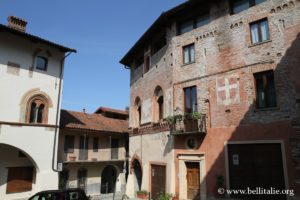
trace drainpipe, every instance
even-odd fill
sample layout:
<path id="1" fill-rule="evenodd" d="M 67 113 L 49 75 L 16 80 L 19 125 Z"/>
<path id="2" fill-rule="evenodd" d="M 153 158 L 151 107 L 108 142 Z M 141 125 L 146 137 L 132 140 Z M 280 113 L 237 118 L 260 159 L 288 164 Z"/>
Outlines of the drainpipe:
<path id="1" fill-rule="evenodd" d="M 74 51 L 69 51 L 67 55 L 64 56 L 60 63 L 61 64 L 60 71 L 59 89 L 58 94 L 58 99 L 56 111 L 56 117 L 55 128 L 54 143 L 53 147 L 52 164 L 52 170 L 55 172 L 59 172 L 57 168 L 57 162 L 55 162 L 55 160 L 57 153 L 57 142 L 59 127 L 58 129 L 59 124 L 60 106 L 61 101 L 62 79 L 64 69 L 64 65 L 65 59 Z M 76 52 L 75 50 L 74 52 Z"/>
<path id="2" fill-rule="evenodd" d="M 110 160 L 112 160 L 112 139 L 110 134 L 109 138 L 110 148 L 109 146 L 110 152 L 109 151 L 110 154 Z"/>
<path id="3" fill-rule="evenodd" d="M 84 158 L 87 160 L 89 158 L 85 157 L 86 155 L 86 132 L 84 135 L 84 142 L 83 146 L 84 150 L 83 152 L 84 154 Z"/>

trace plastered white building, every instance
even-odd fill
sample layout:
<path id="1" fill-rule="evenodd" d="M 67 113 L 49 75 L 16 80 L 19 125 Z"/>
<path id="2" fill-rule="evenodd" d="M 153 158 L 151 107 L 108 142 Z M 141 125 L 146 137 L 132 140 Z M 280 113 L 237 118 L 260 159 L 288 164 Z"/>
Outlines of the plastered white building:
<path id="1" fill-rule="evenodd" d="M 26 199 L 40 190 L 58 189 L 58 183 L 57 158 L 56 160 L 59 115 L 64 63 L 67 53 L 76 52 L 76 50 L 65 47 L 26 33 L 26 22 L 16 17 L 8 17 L 8 26 L 0 25 L 0 116 L 0 200 Z"/>

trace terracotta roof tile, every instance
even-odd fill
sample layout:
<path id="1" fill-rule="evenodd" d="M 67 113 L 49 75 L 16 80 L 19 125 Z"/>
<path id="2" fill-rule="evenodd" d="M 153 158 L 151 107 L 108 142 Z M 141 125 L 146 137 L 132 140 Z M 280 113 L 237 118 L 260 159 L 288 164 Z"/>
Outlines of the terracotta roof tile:
<path id="1" fill-rule="evenodd" d="M 128 132 L 128 121 L 126 120 L 115 119 L 106 117 L 100 114 L 91 114 L 80 112 L 64 110 L 61 110 L 61 114 L 60 125 L 63 128 L 68 128 L 81 129 L 98 131 L 103 132 L 107 132 L 124 133 Z"/>
<path id="2" fill-rule="evenodd" d="M 95 111 L 97 112 L 94 112 L 99 114 L 103 112 L 107 112 L 119 114 L 124 115 L 129 115 L 128 111 L 126 110 L 122 110 L 116 109 L 105 107 L 100 107 Z"/>

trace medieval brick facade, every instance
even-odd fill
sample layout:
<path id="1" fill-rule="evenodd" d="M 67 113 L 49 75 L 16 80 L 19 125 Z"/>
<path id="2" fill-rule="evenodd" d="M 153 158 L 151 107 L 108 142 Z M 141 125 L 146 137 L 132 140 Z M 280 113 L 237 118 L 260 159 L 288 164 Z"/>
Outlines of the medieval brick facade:
<path id="1" fill-rule="evenodd" d="M 154 190 L 151 184 L 155 177 L 152 173 L 156 164 L 166 166 L 167 172 L 166 185 L 166 191 L 173 194 L 180 199 L 187 199 L 189 195 L 188 182 L 184 174 L 189 173 L 187 162 L 199 162 L 200 183 L 199 190 L 199 199 L 214 198 L 220 196 L 217 191 L 218 187 L 233 188 L 234 179 L 229 179 L 235 172 L 231 165 L 232 159 L 241 159 L 232 163 L 241 166 L 243 151 L 238 149 L 236 154 L 229 154 L 234 145 L 239 145 L 240 149 L 251 144 L 253 149 L 271 149 L 272 144 L 276 144 L 281 153 L 276 156 L 281 158 L 281 165 L 283 189 L 292 189 L 296 196 L 300 196 L 300 161 L 299 157 L 300 123 L 300 69 L 300 0 L 281 0 L 249 1 L 252 6 L 240 12 L 233 14 L 234 1 L 223 1 L 210 2 L 200 1 L 189 1 L 161 15 L 136 44 L 120 62 L 125 65 L 130 67 L 131 74 L 130 109 L 130 121 L 129 125 L 132 129 L 130 140 L 130 157 L 139 158 L 143 174 L 142 183 L 139 189 Z M 156 86 L 162 87 L 164 99 L 164 118 L 180 114 L 185 115 L 185 88 L 196 86 L 197 112 L 205 114 L 207 130 L 205 134 L 172 134 L 172 130 L 166 132 L 164 122 L 159 122 L 162 126 L 162 133 L 157 132 L 157 121 L 153 120 L 155 113 L 153 97 Z M 274 96 L 276 104 L 262 108 L 258 106 L 258 84 L 255 77 L 262 72 L 270 72 L 274 81 Z M 210 21 L 206 24 L 179 35 L 180 24 L 189 19 L 198 17 L 199 13 L 209 13 Z M 263 21 L 267 22 L 269 38 L 257 43 L 253 42 L 252 24 Z M 188 45 L 194 45 L 194 61 L 184 65 L 185 53 L 184 48 Z M 166 45 L 157 52 L 151 54 L 156 38 L 164 35 L 166 39 Z M 192 150 L 187 147 L 187 141 L 193 137 L 198 145 Z M 138 112 L 136 102 L 138 96 L 141 102 L 141 118 L 137 118 Z M 168 141 L 157 143 L 155 139 L 147 136 L 149 133 L 159 135 L 155 138 Z M 145 71 L 145 60 L 150 54 L 150 69 Z M 261 162 L 262 168 L 273 168 Z M 140 57 L 144 58 L 143 62 L 139 62 Z M 253 158 L 253 163 L 260 162 Z M 215 177 L 221 177 L 221 182 Z M 132 190 L 128 194 L 134 194 Z M 265 146 L 261 148 L 260 144 Z"/>

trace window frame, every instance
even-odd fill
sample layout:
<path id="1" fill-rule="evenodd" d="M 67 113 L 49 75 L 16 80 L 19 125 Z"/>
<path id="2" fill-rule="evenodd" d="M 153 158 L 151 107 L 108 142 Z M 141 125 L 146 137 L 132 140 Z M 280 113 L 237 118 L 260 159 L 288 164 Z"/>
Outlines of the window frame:
<path id="1" fill-rule="evenodd" d="M 183 54 L 182 59 L 183 65 L 188 65 L 196 62 L 196 54 L 195 47 L 195 43 L 191 43 L 191 44 L 186 45 L 182 47 L 182 56 Z M 188 62 L 185 62 L 185 49 L 188 48 Z M 193 46 L 194 54 L 194 59 L 192 62 L 191 50 Z"/>
<path id="2" fill-rule="evenodd" d="M 181 21 L 177 22 L 177 35 L 182 35 L 191 31 L 195 29 L 199 28 L 208 24 L 212 21 L 211 20 L 210 10 L 206 10 L 208 11 L 203 12 L 199 15 L 196 15 L 194 16 Z M 198 23 L 198 19 L 200 19 L 207 16 L 208 16 L 208 22 L 199 26 L 197 25 Z M 183 24 L 187 24 L 190 23 L 192 24 L 192 28 L 190 30 L 186 31 L 183 32 L 182 29 Z"/>
<path id="3" fill-rule="evenodd" d="M 251 45 L 254 45 L 267 42 L 270 41 L 271 37 L 270 32 L 270 27 L 268 18 L 266 18 L 268 17 L 264 18 L 254 21 L 250 23 L 249 24 L 250 33 L 251 41 Z M 258 42 L 254 43 L 253 41 L 252 28 L 253 25 L 257 25 L 258 27 Z M 267 26 L 268 32 L 267 38 L 266 40 L 262 40 L 262 26 L 263 22 L 267 22 Z"/>
<path id="4" fill-rule="evenodd" d="M 145 74 L 150 70 L 151 60 L 150 55 L 145 55 L 144 62 L 144 74 Z"/>
<path id="5" fill-rule="evenodd" d="M 197 87 L 195 84 L 194 86 L 190 86 L 190 87 L 183 88 L 184 96 L 184 111 L 185 113 L 189 113 L 198 112 L 198 106 Z M 186 105 L 187 105 L 186 97 L 187 95 L 187 90 L 190 90 L 190 103 L 189 101 L 191 108 L 190 107 L 191 111 L 192 112 L 186 111 L 188 110 Z M 193 91 L 195 91 L 195 97 L 196 95 L 195 102 L 196 109 L 193 112 L 193 97 L 194 99 Z"/>
<path id="6" fill-rule="evenodd" d="M 75 136 L 73 135 L 65 135 L 64 138 L 64 153 L 74 153 L 75 147 Z M 71 139 L 72 140 L 67 140 L 67 138 Z M 69 141 L 68 143 L 66 142 Z M 73 142 L 70 142 L 71 141 Z"/>
<path id="7" fill-rule="evenodd" d="M 158 122 L 163 120 L 164 118 L 164 94 L 162 88 L 159 86 L 157 86 L 154 91 L 154 94 L 152 100 L 152 121 L 154 122 Z"/>
<path id="8" fill-rule="evenodd" d="M 35 171 L 34 167 L 30 167 L 32 166 L 28 167 L 8 167 L 6 191 L 6 194 L 12 194 L 21 192 L 25 192 L 32 191 L 32 186 L 34 181 Z M 18 184 L 18 182 L 22 182 L 21 187 L 17 187 L 21 184 Z M 24 187 L 24 182 L 26 183 L 26 187 Z"/>
<path id="9" fill-rule="evenodd" d="M 275 75 L 274 70 L 265 70 L 267 71 L 262 71 L 254 73 L 253 75 L 255 90 L 255 106 L 256 110 L 262 110 L 276 108 L 278 107 L 278 102 L 276 86 L 275 79 Z M 268 94 L 268 92 L 266 88 L 264 91 L 264 92 L 266 95 L 265 102 L 265 106 L 263 107 L 259 105 L 258 94 L 259 96 L 258 88 L 257 77 L 260 76 L 264 76 L 267 81 L 267 77 L 268 73 L 272 74 L 273 88 L 272 88 L 274 91 L 273 97 L 275 102 L 275 105 L 268 105 L 268 99 L 270 99 L 270 97 Z"/>
<path id="10" fill-rule="evenodd" d="M 249 7 L 248 8 L 241 11 L 235 13 L 234 10 L 233 5 L 234 3 L 240 1 L 244 1 L 242 0 L 230 0 L 230 14 L 233 15 L 238 14 L 254 6 L 256 6 L 268 0 L 264 0 L 263 2 L 257 3 L 256 4 L 256 0 L 245 0 L 249 3 Z"/>
<path id="11" fill-rule="evenodd" d="M 42 71 L 47 71 L 48 65 L 48 58 L 47 58 L 44 56 L 42 56 L 38 55 L 37 57 L 36 55 L 35 62 L 35 68 Z M 42 67 L 38 66 L 38 59 L 42 59 L 45 63 L 45 66 Z"/>
<path id="12" fill-rule="evenodd" d="M 163 96 L 159 96 L 157 99 L 158 111 L 158 119 L 159 121 L 164 119 L 164 98 Z"/>
<path id="13" fill-rule="evenodd" d="M 29 99 L 28 103 L 27 101 L 26 119 L 26 123 L 33 124 L 46 124 L 48 123 L 48 119 L 49 103 L 48 99 L 46 98 L 42 95 L 36 95 Z M 34 121 L 31 120 L 32 116 L 32 105 L 35 103 L 39 109 L 40 107 L 40 106 L 44 105 L 42 115 L 40 116 L 39 113 L 40 110 L 37 109 L 35 112 L 36 112 L 34 115 Z M 39 117 L 41 117 L 41 120 L 37 120 L 39 119 Z"/>
<path id="14" fill-rule="evenodd" d="M 142 103 L 141 99 L 137 96 L 135 99 L 134 106 L 134 114 L 135 124 L 136 126 L 140 126 L 141 125 L 142 117 Z"/>
<path id="15" fill-rule="evenodd" d="M 99 137 L 94 137 L 93 140 L 93 152 L 98 152 L 99 150 Z"/>

